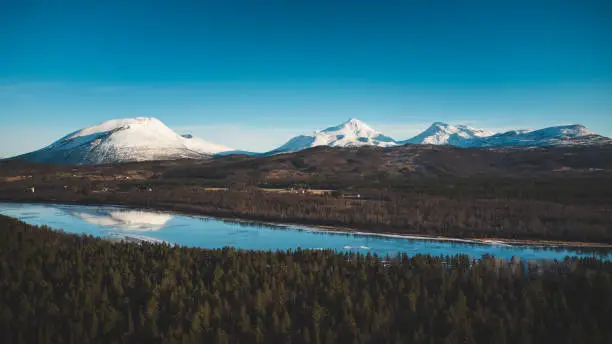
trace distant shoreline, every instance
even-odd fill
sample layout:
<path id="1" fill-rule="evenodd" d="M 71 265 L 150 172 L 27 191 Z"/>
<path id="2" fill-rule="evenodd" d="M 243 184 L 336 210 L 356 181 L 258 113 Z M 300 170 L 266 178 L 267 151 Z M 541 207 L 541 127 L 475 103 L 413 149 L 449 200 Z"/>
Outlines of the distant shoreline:
<path id="1" fill-rule="evenodd" d="M 386 231 L 382 232 L 373 232 L 362 229 L 345 226 L 319 225 L 306 223 L 288 222 L 283 222 L 252 219 L 244 217 L 230 217 L 211 214 L 200 213 L 196 211 L 163 206 L 149 207 L 125 204 L 92 202 L 91 203 L 85 202 L 64 201 L 60 202 L 52 200 L 33 200 L 21 201 L 2 199 L 0 197 L 0 203 L 29 204 L 79 205 L 86 206 L 111 206 L 123 208 L 146 210 L 172 214 L 204 218 L 240 223 L 250 223 L 282 227 L 290 227 L 322 232 L 348 234 L 367 236 L 374 236 L 420 240 L 449 241 L 453 242 L 486 245 L 520 246 L 565 247 L 600 249 L 612 249 L 612 244 L 591 242 L 547 240 L 520 239 L 498 238 L 465 238 L 419 234 L 406 234 Z"/>

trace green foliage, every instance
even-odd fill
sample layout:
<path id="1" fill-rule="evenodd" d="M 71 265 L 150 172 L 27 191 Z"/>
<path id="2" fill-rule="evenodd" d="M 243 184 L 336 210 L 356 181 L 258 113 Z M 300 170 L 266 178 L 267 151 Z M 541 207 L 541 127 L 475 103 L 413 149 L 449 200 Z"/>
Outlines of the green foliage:
<path id="1" fill-rule="evenodd" d="M 274 252 L 240 251 L 229 248 L 209 250 L 153 244 L 112 243 L 94 237 L 70 235 L 26 224 L 0 215 L 0 336 L 4 343 L 477 343 L 607 343 L 612 334 L 608 321 L 612 318 L 612 263 L 594 259 L 566 260 L 562 262 L 509 262 L 487 257 L 480 261 L 472 261 L 466 257 L 399 256 L 383 262 L 375 256 L 304 250 Z"/>

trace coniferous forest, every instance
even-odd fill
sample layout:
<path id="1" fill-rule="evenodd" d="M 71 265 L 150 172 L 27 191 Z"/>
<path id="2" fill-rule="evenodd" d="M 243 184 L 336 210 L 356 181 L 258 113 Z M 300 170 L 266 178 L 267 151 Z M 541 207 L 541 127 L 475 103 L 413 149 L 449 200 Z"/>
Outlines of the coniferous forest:
<path id="1" fill-rule="evenodd" d="M 559 262 L 504 261 L 489 257 L 474 262 L 466 256 L 446 257 L 416 256 L 380 257 L 325 251 L 256 252 L 231 249 L 208 250 L 155 244 L 115 243 L 92 237 L 72 235 L 30 225 L 0 215 L 0 337 L 4 343 L 535 343 L 609 343 L 612 333 L 612 263 L 593 259 L 569 259 Z"/>

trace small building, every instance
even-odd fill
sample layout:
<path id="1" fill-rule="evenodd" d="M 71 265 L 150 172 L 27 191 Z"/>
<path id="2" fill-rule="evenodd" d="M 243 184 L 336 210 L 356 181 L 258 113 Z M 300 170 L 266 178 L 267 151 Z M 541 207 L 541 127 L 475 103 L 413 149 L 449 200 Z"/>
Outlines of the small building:
<path id="1" fill-rule="evenodd" d="M 36 187 L 33 186 L 25 188 L 25 190 L 23 191 L 30 193 L 35 193 L 35 188 Z"/>

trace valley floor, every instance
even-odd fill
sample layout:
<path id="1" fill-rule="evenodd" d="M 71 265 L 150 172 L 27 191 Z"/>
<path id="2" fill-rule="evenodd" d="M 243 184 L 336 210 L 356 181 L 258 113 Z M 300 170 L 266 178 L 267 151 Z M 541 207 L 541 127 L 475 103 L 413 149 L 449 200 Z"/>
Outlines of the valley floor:
<path id="1" fill-rule="evenodd" d="M 200 160 L 163 161 L 106 165 L 62 166 L 35 164 L 17 160 L 0 162 L 0 199 L 19 202 L 39 201 L 60 203 L 113 204 L 227 218 L 298 224 L 368 232 L 510 242 L 591 243 L 612 244 L 612 146 L 512 150 L 464 149 L 415 145 L 384 149 L 366 147 L 351 149 L 335 149 L 320 147 L 294 153 L 262 157 L 232 156 Z"/>

